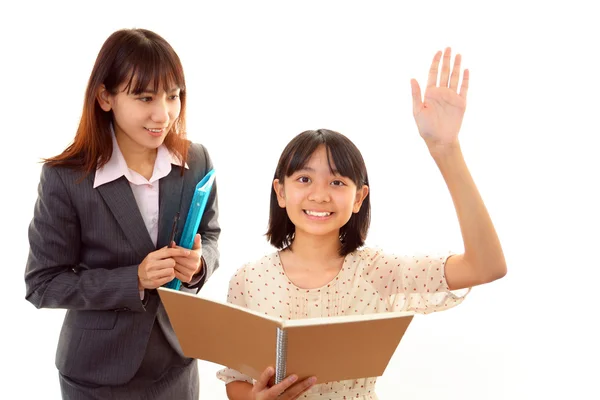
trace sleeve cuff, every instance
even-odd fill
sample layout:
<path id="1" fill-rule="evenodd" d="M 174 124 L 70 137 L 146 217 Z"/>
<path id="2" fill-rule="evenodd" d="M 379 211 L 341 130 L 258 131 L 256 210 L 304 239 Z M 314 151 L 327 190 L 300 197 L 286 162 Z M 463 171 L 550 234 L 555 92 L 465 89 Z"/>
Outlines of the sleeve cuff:
<path id="1" fill-rule="evenodd" d="M 207 274 L 206 273 L 207 264 L 203 256 L 202 257 L 202 267 L 201 271 L 192 278 L 191 282 L 187 283 L 183 282 L 183 286 L 189 289 L 200 289 L 203 285 L 206 279 Z"/>

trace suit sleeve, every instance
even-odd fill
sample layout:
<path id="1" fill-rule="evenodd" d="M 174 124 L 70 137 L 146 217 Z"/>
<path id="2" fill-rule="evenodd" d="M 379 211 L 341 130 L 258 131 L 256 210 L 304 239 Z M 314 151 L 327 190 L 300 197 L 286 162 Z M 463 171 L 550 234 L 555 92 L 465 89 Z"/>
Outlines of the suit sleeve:
<path id="1" fill-rule="evenodd" d="M 38 190 L 38 198 L 35 204 L 34 213 L 28 232 L 30 247 L 25 271 L 26 299 L 38 308 L 60 308 L 80 310 L 99 310 L 126 309 L 137 311 L 144 311 L 144 306 L 139 295 L 137 281 L 137 265 L 113 269 L 99 268 L 91 269 L 82 264 L 79 256 L 81 248 L 81 228 L 78 216 L 72 204 L 70 194 L 56 168 L 43 165 Z"/>

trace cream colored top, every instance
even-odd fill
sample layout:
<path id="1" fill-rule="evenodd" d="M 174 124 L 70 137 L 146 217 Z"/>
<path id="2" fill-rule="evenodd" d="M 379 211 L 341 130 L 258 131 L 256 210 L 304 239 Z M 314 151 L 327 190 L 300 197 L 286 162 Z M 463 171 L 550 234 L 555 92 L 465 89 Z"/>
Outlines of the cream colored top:
<path id="1" fill-rule="evenodd" d="M 382 253 L 379 249 L 363 248 L 347 255 L 337 276 L 327 284 L 319 288 L 305 289 L 297 287 L 289 280 L 282 266 L 278 251 L 240 268 L 230 280 L 228 296 L 228 302 L 283 319 L 293 319 L 379 313 L 391 311 L 412 311 L 423 314 L 445 310 L 460 304 L 468 292 L 460 296 L 449 290 L 444 274 L 445 263 L 450 254 L 405 256 Z M 361 379 L 317 384 L 303 395 L 302 399 L 377 399 L 374 389 L 376 376 Z M 253 383 L 253 379 L 232 369 L 226 368 L 217 372 L 217 377 L 226 383 L 238 380 Z"/>

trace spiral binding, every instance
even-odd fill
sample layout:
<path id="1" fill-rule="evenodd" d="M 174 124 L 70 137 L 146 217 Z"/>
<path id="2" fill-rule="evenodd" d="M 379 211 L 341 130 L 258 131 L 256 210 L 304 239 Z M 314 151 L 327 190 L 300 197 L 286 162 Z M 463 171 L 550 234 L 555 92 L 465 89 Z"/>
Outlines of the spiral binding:
<path id="1" fill-rule="evenodd" d="M 278 327 L 277 330 L 276 353 L 275 384 L 279 383 L 285 378 L 286 374 L 287 336 L 287 332 L 282 329 Z"/>

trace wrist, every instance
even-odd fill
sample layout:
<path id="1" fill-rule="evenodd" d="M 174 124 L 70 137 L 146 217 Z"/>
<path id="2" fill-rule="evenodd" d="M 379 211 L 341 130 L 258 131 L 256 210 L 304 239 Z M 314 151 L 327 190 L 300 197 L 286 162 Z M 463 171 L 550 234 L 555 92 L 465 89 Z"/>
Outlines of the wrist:
<path id="1" fill-rule="evenodd" d="M 462 155 L 461 149 L 458 140 L 448 143 L 443 143 L 436 141 L 426 141 L 427 148 L 431 156 L 437 161 L 443 160 L 444 159 Z"/>

